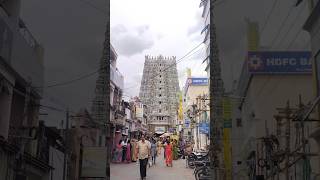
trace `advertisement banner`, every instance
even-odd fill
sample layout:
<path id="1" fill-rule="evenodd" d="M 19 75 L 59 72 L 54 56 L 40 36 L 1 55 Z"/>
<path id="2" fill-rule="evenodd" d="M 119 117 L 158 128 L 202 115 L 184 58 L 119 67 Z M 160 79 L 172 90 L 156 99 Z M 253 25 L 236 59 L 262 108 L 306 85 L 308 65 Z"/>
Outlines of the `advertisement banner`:
<path id="1" fill-rule="evenodd" d="M 270 73 L 275 74 L 310 74 L 312 73 L 311 52 L 309 51 L 248 51 L 248 57 L 247 61 L 248 71 L 253 74 L 266 74 Z"/>
<path id="2" fill-rule="evenodd" d="M 209 128 L 209 123 L 199 123 L 199 130 L 200 134 L 209 134 L 210 129 Z"/>
<path id="3" fill-rule="evenodd" d="M 142 104 L 139 104 L 139 106 L 136 106 L 136 117 L 139 118 L 143 118 L 143 108 Z"/>
<path id="4" fill-rule="evenodd" d="M 107 167 L 106 168 L 107 162 L 107 148 L 105 147 L 84 147 L 83 150 L 82 158 L 82 162 L 81 177 L 96 178 L 102 178 L 106 177 L 106 173 Z"/>
<path id="5" fill-rule="evenodd" d="M 232 167 L 231 152 L 230 138 L 232 123 L 232 106 L 230 98 L 226 97 L 224 97 L 223 100 L 223 111 L 224 127 L 223 131 L 224 157 L 225 164 L 226 170 L 226 178 L 227 180 L 231 180 L 232 174 L 231 176 L 232 171 Z"/>

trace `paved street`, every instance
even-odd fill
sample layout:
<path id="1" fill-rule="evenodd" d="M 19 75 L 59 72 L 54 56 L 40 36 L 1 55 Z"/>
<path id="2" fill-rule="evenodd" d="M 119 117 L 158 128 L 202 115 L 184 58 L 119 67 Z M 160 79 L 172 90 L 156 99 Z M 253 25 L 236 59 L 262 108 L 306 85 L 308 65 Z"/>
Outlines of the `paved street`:
<path id="1" fill-rule="evenodd" d="M 160 157 L 159 155 L 155 166 L 149 167 L 147 169 L 147 180 L 194 180 L 193 171 L 192 169 L 189 169 L 185 167 L 185 160 L 181 159 L 179 160 L 173 161 L 173 167 L 166 167 L 166 166 L 164 162 L 163 153 Z M 111 164 L 111 180 L 139 180 L 140 178 L 139 168 L 139 164 L 135 163 L 132 163 L 128 164 Z"/>

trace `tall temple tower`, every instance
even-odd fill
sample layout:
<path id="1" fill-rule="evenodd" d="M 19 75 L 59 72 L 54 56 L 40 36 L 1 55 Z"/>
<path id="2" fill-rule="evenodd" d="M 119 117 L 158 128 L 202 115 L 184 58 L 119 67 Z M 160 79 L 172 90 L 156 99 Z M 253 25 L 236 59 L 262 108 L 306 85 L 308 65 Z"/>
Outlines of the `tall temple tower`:
<path id="1" fill-rule="evenodd" d="M 139 96 L 143 104 L 147 105 L 147 109 L 148 119 L 147 123 L 150 130 L 154 132 L 161 131 L 168 131 L 170 127 L 174 127 L 177 119 L 179 103 L 179 86 L 176 63 L 176 56 L 164 57 L 160 55 L 156 57 L 146 55 L 145 60 L 144 67 Z"/>

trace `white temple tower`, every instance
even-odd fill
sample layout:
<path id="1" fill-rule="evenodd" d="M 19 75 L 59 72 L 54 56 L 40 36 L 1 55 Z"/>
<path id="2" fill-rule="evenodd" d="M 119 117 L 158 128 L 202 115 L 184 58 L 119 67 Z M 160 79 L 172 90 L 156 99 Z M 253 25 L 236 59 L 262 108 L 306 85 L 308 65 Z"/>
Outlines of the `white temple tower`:
<path id="1" fill-rule="evenodd" d="M 177 72 L 176 60 L 176 56 L 166 57 L 160 55 L 156 57 L 149 56 L 145 56 L 145 59 L 143 75 L 141 83 L 140 92 L 139 96 L 143 104 L 147 105 L 148 113 L 148 119 L 147 123 L 150 130 L 154 132 L 161 131 L 168 131 L 170 127 L 175 127 L 174 123 L 177 119 L 177 115 L 179 102 L 179 84 Z"/>

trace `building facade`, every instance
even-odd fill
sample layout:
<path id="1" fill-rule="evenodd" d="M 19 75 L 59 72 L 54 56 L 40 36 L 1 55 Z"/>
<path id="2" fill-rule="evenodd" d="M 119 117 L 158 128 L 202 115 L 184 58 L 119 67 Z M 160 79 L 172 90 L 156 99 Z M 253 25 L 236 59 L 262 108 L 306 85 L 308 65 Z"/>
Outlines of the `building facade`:
<path id="1" fill-rule="evenodd" d="M 49 178 L 50 169 L 49 158 L 43 158 L 44 153 L 39 148 L 39 140 L 40 136 L 36 137 L 34 133 L 39 130 L 39 118 L 40 100 L 42 96 L 42 91 L 34 87 L 43 87 L 44 78 L 43 55 L 43 47 L 39 44 L 23 21 L 20 16 L 20 12 L 21 0 L 0 1 L 0 143 L 0 161 L 3 162 L 0 166 L 0 177 L 7 180 L 25 178 L 39 180 Z"/>
<path id="2" fill-rule="evenodd" d="M 310 5 L 310 14 L 305 23 L 303 27 L 304 30 L 308 31 L 310 35 L 311 49 L 312 53 L 313 75 L 313 89 L 314 89 L 313 93 L 315 98 L 320 96 L 320 40 L 319 42 L 320 36 L 320 1 L 318 0 L 312 0 L 308 1 Z M 320 128 L 318 127 L 313 130 L 311 134 L 311 136 L 317 143 L 319 149 L 320 147 Z M 318 112 L 317 119 L 319 119 L 320 115 L 320 106 L 318 103 L 318 105 L 315 109 L 316 112 Z M 318 162 L 320 165 L 320 158 L 318 158 Z"/>
<path id="3" fill-rule="evenodd" d="M 155 132 L 155 129 L 160 128 L 165 128 L 166 132 L 170 128 L 175 126 L 174 122 L 178 119 L 179 93 L 179 86 L 176 63 L 176 57 L 165 57 L 160 55 L 156 57 L 145 56 L 145 60 L 144 67 L 139 96 L 143 104 L 147 106 L 148 122 L 149 127 L 152 132 Z"/>
<path id="4" fill-rule="evenodd" d="M 206 147 L 209 143 L 209 136 L 208 132 L 205 132 L 205 128 L 209 129 L 209 114 L 208 95 L 209 91 L 208 82 L 208 78 L 204 77 L 188 77 L 184 88 L 183 101 L 184 101 L 183 105 L 184 115 L 184 135 L 187 139 L 191 139 L 195 144 L 195 149 L 206 149 Z"/>
<path id="5" fill-rule="evenodd" d="M 210 3 L 209 5 L 210 1 L 208 0 L 201 0 L 200 5 L 200 7 L 203 7 L 202 17 L 203 19 L 203 28 L 201 32 L 201 34 L 204 34 L 204 41 L 203 41 L 206 46 L 205 58 L 204 61 L 205 61 L 207 66 L 206 67 L 205 71 L 207 72 L 207 77 L 210 78 L 210 67 L 209 63 L 210 61 L 209 57 L 210 53 Z"/>

